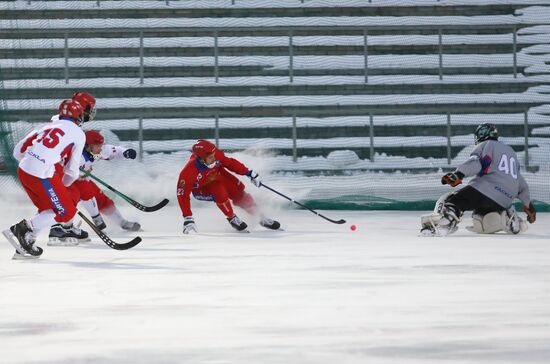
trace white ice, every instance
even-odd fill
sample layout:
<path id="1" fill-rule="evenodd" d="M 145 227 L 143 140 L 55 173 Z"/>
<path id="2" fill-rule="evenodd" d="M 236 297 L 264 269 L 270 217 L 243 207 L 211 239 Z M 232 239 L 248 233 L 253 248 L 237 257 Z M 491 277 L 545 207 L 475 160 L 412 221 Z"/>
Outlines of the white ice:
<path id="1" fill-rule="evenodd" d="M 349 221 L 343 225 L 331 224 L 305 210 L 282 209 L 270 211 L 283 225 L 286 231 L 274 232 L 253 225 L 251 234 L 234 233 L 213 204 L 194 203 L 200 235 L 183 236 L 180 231 L 182 220 L 178 205 L 171 205 L 155 213 L 142 213 L 117 201 L 124 214 L 143 223 L 143 243 L 128 251 L 111 250 L 96 237 L 78 247 L 46 247 L 44 233 L 38 239 L 45 252 L 38 261 L 12 261 L 12 248 L 0 235 L 0 362 L 5 363 L 333 363 L 550 363 L 550 228 L 550 214 L 542 212 L 526 234 L 482 236 L 464 230 L 468 217 L 457 234 L 446 238 L 418 238 L 419 212 L 322 211 L 326 216 Z M 21 202 L 0 214 L 3 228 L 34 212 L 29 204 Z M 118 242 L 126 242 L 134 235 L 109 226 L 108 234 Z M 350 224 L 358 225 L 357 232 L 350 231 Z M 241 216 L 253 224 L 246 213 Z"/>

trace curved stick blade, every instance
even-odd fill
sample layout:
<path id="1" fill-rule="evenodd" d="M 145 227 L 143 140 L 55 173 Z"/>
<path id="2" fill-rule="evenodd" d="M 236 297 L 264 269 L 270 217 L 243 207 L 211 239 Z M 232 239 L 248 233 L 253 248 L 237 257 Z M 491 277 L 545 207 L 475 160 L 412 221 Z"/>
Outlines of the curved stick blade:
<path id="1" fill-rule="evenodd" d="M 144 207 L 143 211 L 148 212 L 153 212 L 159 210 L 168 204 L 169 200 L 165 198 L 166 199 L 164 199 L 156 205 L 148 207 Z"/>

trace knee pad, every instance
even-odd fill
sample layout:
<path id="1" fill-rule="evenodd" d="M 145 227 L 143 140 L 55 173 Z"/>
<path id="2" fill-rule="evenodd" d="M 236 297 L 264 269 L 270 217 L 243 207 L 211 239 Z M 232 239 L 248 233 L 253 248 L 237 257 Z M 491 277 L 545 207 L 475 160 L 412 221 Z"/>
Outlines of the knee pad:
<path id="1" fill-rule="evenodd" d="M 502 214 L 497 212 L 491 212 L 483 216 L 482 223 L 483 228 L 482 233 L 487 234 L 492 234 L 502 230 L 504 226 L 503 227 L 502 220 Z"/>
<path id="2" fill-rule="evenodd" d="M 491 212 L 484 215 L 483 214 L 473 213 L 472 216 L 472 226 L 467 227 L 468 230 L 479 234 L 492 234 L 502 230 L 503 228 L 502 217 L 499 212 Z"/>
<path id="3" fill-rule="evenodd" d="M 472 217 L 473 226 L 467 228 L 471 231 L 480 234 L 493 234 L 500 231 L 504 231 L 508 233 L 516 234 L 527 230 L 527 224 L 513 211 L 509 211 L 505 210 L 500 212 L 491 212 L 484 215 L 477 214 L 473 214 Z"/>
<path id="4" fill-rule="evenodd" d="M 465 228 L 468 230 L 477 233 L 481 234 L 484 232 L 483 225 L 483 215 L 479 214 L 472 214 L 472 226 L 469 226 Z"/>

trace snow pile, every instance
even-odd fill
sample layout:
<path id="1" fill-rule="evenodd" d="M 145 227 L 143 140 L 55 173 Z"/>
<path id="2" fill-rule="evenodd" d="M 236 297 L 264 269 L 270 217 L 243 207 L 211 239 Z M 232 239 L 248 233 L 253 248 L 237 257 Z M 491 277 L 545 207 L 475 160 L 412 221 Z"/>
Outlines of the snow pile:
<path id="1" fill-rule="evenodd" d="M 356 153 L 351 150 L 338 150 L 336 151 L 330 152 L 327 158 L 328 163 L 337 168 L 344 168 L 355 164 L 359 162 L 360 160 Z"/>

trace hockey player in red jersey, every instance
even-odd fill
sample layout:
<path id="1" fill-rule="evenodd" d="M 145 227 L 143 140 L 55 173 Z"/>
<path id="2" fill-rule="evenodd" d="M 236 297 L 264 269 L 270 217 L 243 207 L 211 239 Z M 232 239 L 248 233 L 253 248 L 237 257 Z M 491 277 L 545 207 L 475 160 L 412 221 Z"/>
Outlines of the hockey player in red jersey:
<path id="1" fill-rule="evenodd" d="M 212 143 L 206 140 L 198 140 L 192 147 L 192 155 L 187 163 L 180 173 L 177 186 L 177 197 L 184 219 L 183 234 L 198 232 L 190 206 L 190 197 L 192 193 L 195 199 L 215 202 L 218 207 L 226 217 L 231 226 L 239 231 L 244 231 L 248 225 L 240 219 L 234 212 L 231 202 L 253 215 L 258 213 L 256 205 L 251 195 L 246 192 L 244 184 L 236 177 L 230 171 L 240 175 L 246 175 L 256 187 L 261 187 L 261 181 L 258 173 L 248 168 L 236 159 L 228 157 Z M 260 214 L 260 225 L 270 229 L 276 230 L 280 228 L 280 223 L 270 219 Z"/>
<path id="2" fill-rule="evenodd" d="M 105 215 L 123 229 L 131 231 L 138 231 L 141 227 L 139 223 L 126 220 L 121 214 L 111 199 L 107 197 L 95 183 L 90 180 L 88 176 L 82 173 L 79 179 L 71 185 L 70 190 L 75 200 L 80 201 L 92 217 L 94 224 L 102 230 L 106 228 L 106 224 L 101 215 Z M 101 160 L 128 159 L 136 159 L 137 153 L 134 149 L 111 145 L 104 144 L 104 138 L 97 130 L 89 130 L 85 132 L 86 142 L 80 162 L 80 168 L 85 170 L 91 172 L 95 163 Z M 52 238 L 52 231 L 49 236 Z"/>
<path id="3" fill-rule="evenodd" d="M 72 220 L 77 211 L 76 206 L 66 186 L 70 186 L 79 176 L 79 162 L 85 142 L 85 136 L 80 126 L 84 119 L 84 107 L 74 100 L 66 100 L 60 103 L 58 120 L 30 133 L 14 147 L 14 156 L 19 162 L 18 175 L 21 183 L 32 202 L 38 209 L 38 214 L 29 219 L 25 219 L 3 231 L 4 235 L 17 251 L 14 258 L 39 257 L 44 250 L 34 245 L 39 232 L 43 229 L 59 223 L 72 228 Z M 65 159 L 63 175 L 56 172 L 56 165 Z"/>

